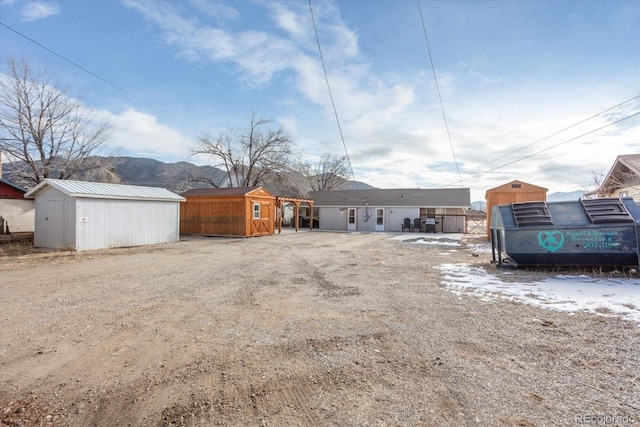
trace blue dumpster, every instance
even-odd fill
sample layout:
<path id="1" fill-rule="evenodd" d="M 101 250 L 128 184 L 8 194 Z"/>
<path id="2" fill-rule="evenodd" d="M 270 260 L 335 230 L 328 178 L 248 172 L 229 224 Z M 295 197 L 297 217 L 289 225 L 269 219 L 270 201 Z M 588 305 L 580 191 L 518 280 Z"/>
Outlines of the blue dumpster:
<path id="1" fill-rule="evenodd" d="M 640 267 L 640 208 L 631 197 L 619 198 L 581 199 L 576 201 L 554 202 L 526 202 L 492 207 L 490 229 L 493 260 L 500 267 L 506 266 L 517 267 L 526 266 L 551 267 L 555 266 L 606 267 Z"/>

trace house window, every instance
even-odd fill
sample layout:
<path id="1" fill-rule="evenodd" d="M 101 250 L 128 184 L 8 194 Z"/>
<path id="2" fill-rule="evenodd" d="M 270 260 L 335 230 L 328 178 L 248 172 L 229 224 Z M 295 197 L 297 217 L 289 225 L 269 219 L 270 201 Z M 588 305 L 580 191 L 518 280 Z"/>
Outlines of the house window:
<path id="1" fill-rule="evenodd" d="M 260 204 L 258 203 L 254 203 L 253 206 L 253 219 L 260 219 L 261 217 Z"/>

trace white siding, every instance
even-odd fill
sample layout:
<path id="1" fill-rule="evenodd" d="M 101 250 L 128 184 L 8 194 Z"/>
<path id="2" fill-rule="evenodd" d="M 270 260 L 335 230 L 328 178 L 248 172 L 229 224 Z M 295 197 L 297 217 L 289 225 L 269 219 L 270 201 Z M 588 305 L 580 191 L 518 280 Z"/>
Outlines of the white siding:
<path id="1" fill-rule="evenodd" d="M 396 207 L 386 207 L 384 215 L 385 227 L 385 231 L 390 232 L 400 232 L 402 229 L 402 225 L 404 218 L 409 218 L 413 224 L 414 218 L 420 218 L 420 208 Z M 318 207 L 319 229 L 326 230 L 346 230 L 347 218 L 347 210 L 342 211 L 337 207 Z M 358 231 L 375 231 L 376 220 L 375 216 L 377 207 L 369 207 L 368 210 L 370 217 L 368 221 L 364 221 L 364 216 L 367 209 L 361 206 L 357 208 L 357 216 L 356 223 Z"/>
<path id="2" fill-rule="evenodd" d="M 398 207 L 391 207 L 386 209 L 386 216 L 385 220 L 386 224 L 385 227 L 386 231 L 397 232 L 402 231 L 403 222 L 405 218 L 409 218 L 412 225 L 414 218 L 420 218 L 420 208 Z"/>
<path id="3" fill-rule="evenodd" d="M 0 199 L 0 216 L 5 220 L 10 232 L 14 233 L 21 232 L 34 232 L 35 226 L 35 204 L 33 200 L 7 199 Z"/>
<path id="4" fill-rule="evenodd" d="M 144 245 L 179 241 L 179 202 L 129 200 L 118 200 L 78 198 L 77 203 L 75 227 L 77 234 L 76 250 L 91 250 L 96 249 Z"/>
<path id="5" fill-rule="evenodd" d="M 34 246 L 39 247 L 73 249 L 80 251 L 172 242 L 179 240 L 179 201 L 135 200 L 78 197 L 68 196 L 55 188 L 49 187 L 38 193 L 35 199 L 35 223 Z"/>
<path id="6" fill-rule="evenodd" d="M 319 229 L 324 230 L 346 230 L 347 218 L 347 213 L 346 209 L 341 212 L 339 208 L 335 207 L 320 207 L 318 209 Z"/>

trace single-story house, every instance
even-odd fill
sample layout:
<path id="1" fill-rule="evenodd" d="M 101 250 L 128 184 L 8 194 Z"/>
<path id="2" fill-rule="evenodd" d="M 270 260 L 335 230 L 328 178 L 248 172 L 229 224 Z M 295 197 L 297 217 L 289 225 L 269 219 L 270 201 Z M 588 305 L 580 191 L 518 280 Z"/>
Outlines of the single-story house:
<path id="1" fill-rule="evenodd" d="M 25 198 L 35 198 L 35 224 L 34 247 L 74 249 L 78 251 L 174 242 L 180 240 L 179 225 L 180 204 L 185 199 L 163 188 L 148 187 L 114 184 L 52 179 L 46 179 L 25 194 Z"/>
<path id="2" fill-rule="evenodd" d="M 0 234 L 6 234 L 27 233 L 31 236 L 33 234 L 35 226 L 35 205 L 33 200 L 27 200 L 23 197 L 27 192 L 27 190 L 16 185 L 9 181 L 0 178 Z"/>
<path id="3" fill-rule="evenodd" d="M 306 196 L 314 201 L 318 222 L 318 229 L 325 230 L 377 231 L 395 232 L 413 231 L 464 233 L 466 228 L 464 211 L 470 207 L 470 190 L 466 188 L 434 189 L 418 189 L 377 189 L 322 191 L 309 192 Z"/>
<path id="4" fill-rule="evenodd" d="M 193 189 L 180 194 L 186 201 L 180 208 L 180 233 L 185 234 L 191 234 L 248 237 L 274 235 L 276 197 L 262 187 L 228 187 L 226 188 L 215 188 Z"/>

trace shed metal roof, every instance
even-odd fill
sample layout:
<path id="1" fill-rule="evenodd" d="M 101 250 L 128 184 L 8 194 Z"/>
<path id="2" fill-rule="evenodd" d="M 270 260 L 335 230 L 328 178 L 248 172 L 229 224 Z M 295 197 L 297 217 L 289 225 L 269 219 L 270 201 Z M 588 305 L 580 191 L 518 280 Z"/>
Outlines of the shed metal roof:
<path id="1" fill-rule="evenodd" d="M 409 207 L 470 207 L 470 188 L 428 189 L 412 188 L 414 189 L 372 189 L 325 191 L 316 191 L 307 193 L 307 197 L 314 200 L 317 207 L 329 206 L 333 207 L 360 206 L 366 203 L 370 206 Z"/>
<path id="2" fill-rule="evenodd" d="M 121 199 L 140 200 L 171 201 L 184 201 L 184 198 L 163 188 L 104 183 L 51 179 L 47 178 L 25 194 L 25 198 L 32 198 L 49 187 L 55 188 L 66 195 L 71 197 L 90 198 Z"/>

